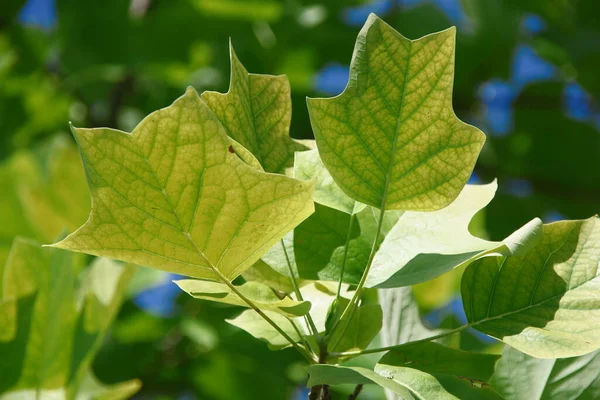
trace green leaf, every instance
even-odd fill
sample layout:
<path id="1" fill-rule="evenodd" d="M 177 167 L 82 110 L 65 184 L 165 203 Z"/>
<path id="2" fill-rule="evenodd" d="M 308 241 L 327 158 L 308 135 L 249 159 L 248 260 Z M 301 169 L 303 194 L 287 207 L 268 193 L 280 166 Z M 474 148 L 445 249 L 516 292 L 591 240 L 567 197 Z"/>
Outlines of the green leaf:
<path id="1" fill-rule="evenodd" d="M 486 206 L 493 198 L 497 188 L 496 181 L 486 185 L 466 185 L 456 200 L 444 209 L 433 212 L 406 212 L 401 215 L 398 221 L 386 236 L 375 257 L 366 283 L 366 287 L 379 287 L 383 288 L 412 285 L 430 280 L 461 265 L 466 265 L 484 255 L 492 253 L 511 254 L 520 251 L 535 243 L 541 231 L 541 221 L 536 218 L 501 242 L 492 242 L 474 236 L 468 231 L 469 224 L 475 214 Z"/>
<path id="2" fill-rule="evenodd" d="M 91 362 L 123 300 L 127 285 L 135 269 L 131 267 L 123 267 L 108 260 L 97 259 L 89 268 L 83 269 L 78 260 L 70 253 L 54 249 L 42 249 L 37 243 L 21 239 L 16 239 L 10 253 L 9 261 L 4 269 L 4 288 L 0 301 L 0 393 L 6 393 L 6 398 L 33 393 L 53 393 L 64 397 L 66 393 L 74 396 L 85 390 L 83 383 L 90 371 Z"/>
<path id="3" fill-rule="evenodd" d="M 265 252 L 313 211 L 312 184 L 295 180 L 284 176 L 264 173 L 248 165 L 229 150 L 231 143 L 223 127 L 203 100 L 191 88 L 170 106 L 151 114 L 131 134 L 106 128 L 73 130 L 80 148 L 93 200 L 91 216 L 81 228 L 54 246 L 60 248 L 123 260 L 198 278 L 217 279 L 221 275 L 232 280 L 250 267 Z"/>
<path id="4" fill-rule="evenodd" d="M 425 342 L 404 347 L 386 353 L 379 362 L 384 364 L 411 367 L 432 374 L 448 374 L 463 377 L 473 381 L 478 381 L 483 384 L 488 382 L 494 372 L 495 365 L 500 356 L 496 355 L 472 353 L 452 348 L 433 342 Z"/>
<path id="5" fill-rule="evenodd" d="M 348 86 L 341 95 L 328 99 L 307 99 L 310 117 L 322 160 L 339 186 L 353 199 L 384 210 L 392 209 L 430 211 L 443 208 L 454 200 L 468 180 L 485 139 L 481 131 L 458 120 L 452 109 L 452 90 L 454 70 L 455 29 L 453 28 L 412 41 L 405 38 L 372 13 L 357 38 L 352 61 Z"/>
<path id="6" fill-rule="evenodd" d="M 306 315 L 309 311 L 311 306 L 309 302 L 305 301 L 301 302 L 295 301 L 288 297 L 280 298 L 270 287 L 258 282 L 247 282 L 237 288 L 240 292 L 262 310 L 267 310 L 276 312 L 289 317 L 293 317 Z M 231 290 L 226 284 L 197 280 L 180 280 L 175 282 L 181 289 L 195 298 L 228 304 L 249 307 L 247 303 L 234 293 Z"/>
<path id="7" fill-rule="evenodd" d="M 376 236 L 378 217 L 377 212 L 371 207 L 367 207 L 356 214 L 352 215 L 316 203 L 314 213 L 295 229 L 293 237 L 293 249 L 299 276 L 305 279 L 337 281 L 344 263 L 344 282 L 357 284 L 365 268 Z M 394 211 L 385 213 L 382 230 L 379 243 L 396 222 L 401 213 Z"/>
<path id="8" fill-rule="evenodd" d="M 23 236 L 46 242 L 54 240 L 66 231 L 72 231 L 84 222 L 89 211 L 90 200 L 80 159 L 77 151 L 68 138 L 60 135 L 38 147 L 36 152 L 24 151 L 17 153 L 0 166 L 0 190 L 4 194 L 0 199 L 0 207 L 3 211 L 2 225 L 0 223 L 0 265 L 4 265 L 14 236 Z"/>
<path id="9" fill-rule="evenodd" d="M 600 239 L 600 224 L 597 216 L 587 220 L 563 221 L 543 226 L 543 235 L 539 243 L 521 255 L 495 258 L 484 258 L 471 264 L 464 273 L 461 288 L 464 306 L 469 325 L 480 331 L 497 338 L 525 353 L 538 358 L 550 358 L 569 357 L 586 354 L 600 348 L 600 268 L 600 248 L 596 245 Z"/>
<path id="10" fill-rule="evenodd" d="M 377 304 L 367 304 L 359 307 L 353 312 L 345 330 L 337 329 L 333 331 L 329 340 L 328 350 L 332 352 L 339 352 L 365 349 L 377 335 L 381 331 L 383 317 L 381 305 Z M 343 327 L 346 323 L 346 319 L 340 319 L 338 323 Z"/>
<path id="11" fill-rule="evenodd" d="M 237 57 L 230 42 L 231 78 L 229 91 L 225 94 L 214 92 L 205 92 L 200 96 L 212 110 L 224 127 L 228 135 L 250 151 L 257 159 L 265 171 L 281 173 L 288 167 L 292 166 L 294 152 L 307 149 L 302 145 L 289 137 L 289 129 L 291 118 L 291 99 L 289 82 L 286 76 L 277 76 L 254 74 L 248 73 Z"/>
<path id="12" fill-rule="evenodd" d="M 282 349 L 291 346 L 288 341 L 257 313 L 253 310 L 246 310 L 235 318 L 226 320 L 230 324 L 244 330 L 256 338 L 264 341 L 268 343 L 270 348 L 274 350 Z M 270 311 L 263 312 L 296 342 L 300 342 L 304 334 L 300 330 L 301 328 L 298 323 L 278 313 Z"/>
<path id="13" fill-rule="evenodd" d="M 404 399 L 434 400 L 438 399 L 447 400 L 454 400 L 458 399 L 446 391 L 432 375 L 410 368 L 391 366 L 383 364 L 377 364 L 374 371 L 366 368 L 325 365 L 312 365 L 306 368 L 310 375 L 307 386 L 326 384 L 332 385 L 345 384 L 363 384 L 374 383 L 399 395 Z"/>
<path id="14" fill-rule="evenodd" d="M 579 357 L 560 359 L 537 359 L 526 355 L 513 348 L 506 346 L 501 359 L 498 363 L 491 384 L 496 390 L 508 400 L 519 400 L 524 398 L 532 400 L 550 400 L 554 399 L 569 400 L 590 400 L 597 399 L 600 395 L 600 350 Z"/>

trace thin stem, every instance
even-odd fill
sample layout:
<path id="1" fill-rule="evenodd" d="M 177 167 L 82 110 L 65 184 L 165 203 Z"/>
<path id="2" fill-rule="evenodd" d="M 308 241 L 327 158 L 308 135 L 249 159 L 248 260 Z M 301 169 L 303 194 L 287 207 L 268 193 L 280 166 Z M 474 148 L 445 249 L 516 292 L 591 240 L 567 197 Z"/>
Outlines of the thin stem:
<path id="1" fill-rule="evenodd" d="M 215 267 L 211 265 L 212 269 L 227 286 L 250 307 L 255 311 L 267 322 L 280 334 L 297 350 L 312 364 L 316 362 L 315 361 L 311 354 L 305 349 L 298 345 L 294 340 L 257 306 L 249 299 L 242 293 Z"/>
<path id="2" fill-rule="evenodd" d="M 345 244 L 345 248 L 342 262 L 340 274 L 337 291 L 336 298 L 339 300 L 341 292 L 341 288 L 342 286 L 345 267 L 347 259 L 349 243 L 351 237 L 352 227 L 354 222 L 355 214 L 351 213 L 350 220 L 346 240 Z"/>
<path id="3" fill-rule="evenodd" d="M 333 332 L 340 321 L 345 321 L 341 335 L 337 336 L 341 339 L 349 325 L 350 321 L 364 291 L 364 286 L 378 248 L 379 237 L 381 233 L 383 224 L 385 209 L 385 201 L 380 210 L 380 214 L 375 236 L 369 257 L 367 263 L 355 292 L 352 298 L 331 330 Z M 335 344 L 331 347 L 335 349 Z"/>
<path id="4" fill-rule="evenodd" d="M 306 339 L 304 335 L 300 330 L 294 320 L 290 318 L 287 318 L 290 323 L 296 332 L 302 339 L 303 344 L 306 349 L 310 351 L 313 358 L 314 360 L 315 353 Z"/>
<path id="5" fill-rule="evenodd" d="M 427 342 L 431 341 L 460 332 L 470 327 L 472 324 L 467 324 L 452 330 L 441 333 L 437 335 L 422 339 L 398 345 L 389 346 L 380 348 L 369 349 L 359 350 L 358 351 L 340 352 L 339 353 L 331 352 L 329 355 L 333 357 L 350 357 L 362 355 L 367 354 L 371 354 L 404 348 L 418 344 Z"/>
<path id="6" fill-rule="evenodd" d="M 295 273 L 288 255 L 286 247 L 283 239 L 279 242 L 281 243 L 286 260 L 292 283 L 298 301 L 304 301 L 303 297 L 299 288 L 296 278 Z M 309 313 L 304 316 L 304 318 L 313 336 L 318 339 L 319 337 L 318 331 L 314 322 L 314 321 Z"/>
<path id="7" fill-rule="evenodd" d="M 355 400 L 357 399 L 359 394 L 361 393 L 363 388 L 363 384 L 358 384 L 355 388 L 353 392 L 348 398 L 348 400 Z"/>
<path id="8" fill-rule="evenodd" d="M 230 289 L 234 293 L 239 297 L 251 308 L 255 311 L 280 334 L 297 350 L 306 358 L 308 362 L 312 364 L 316 362 L 311 353 L 306 349 L 298 345 L 289 335 L 261 310 L 254 303 L 238 290 L 236 286 L 210 261 L 198 247 L 192 238 L 190 234 L 186 232 L 185 234 L 189 242 L 193 245 L 197 252 L 205 261 L 222 282 L 226 284 Z"/>

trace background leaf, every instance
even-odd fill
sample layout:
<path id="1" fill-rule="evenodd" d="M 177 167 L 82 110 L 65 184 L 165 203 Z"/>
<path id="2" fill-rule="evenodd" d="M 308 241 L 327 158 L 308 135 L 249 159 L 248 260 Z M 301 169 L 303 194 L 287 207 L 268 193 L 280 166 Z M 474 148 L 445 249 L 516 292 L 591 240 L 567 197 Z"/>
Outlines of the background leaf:
<path id="1" fill-rule="evenodd" d="M 67 252 L 53 249 L 42 249 L 37 243 L 18 238 L 12 248 L 8 263 L 4 269 L 4 288 L 0 305 L 0 317 L 3 327 L 0 331 L 0 350 L 4 356 L 0 359 L 0 391 L 8 398 L 40 392 L 62 392 L 61 396 L 75 396 L 86 391 L 84 382 L 89 379 L 91 362 L 122 302 L 126 287 L 134 271 L 133 267 L 116 265 L 107 260 L 95 262 L 90 268 L 82 270 L 83 266 L 79 260 Z M 130 395 L 139 389 L 139 382 L 132 381 L 125 384 Z"/>

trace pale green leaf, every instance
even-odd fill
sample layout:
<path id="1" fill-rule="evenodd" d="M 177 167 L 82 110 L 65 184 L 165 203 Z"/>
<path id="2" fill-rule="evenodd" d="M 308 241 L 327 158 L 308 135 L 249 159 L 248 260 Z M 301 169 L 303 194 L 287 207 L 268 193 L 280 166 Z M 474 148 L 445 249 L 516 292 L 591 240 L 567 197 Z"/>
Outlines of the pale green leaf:
<path id="1" fill-rule="evenodd" d="M 586 354 L 600 348 L 600 249 L 600 224 L 597 216 L 587 220 L 565 221 L 544 225 L 540 242 L 523 254 L 513 256 L 481 259 L 470 265 L 464 273 L 461 288 L 465 310 L 469 325 L 480 331 L 497 338 L 525 353 L 538 358 L 552 358 L 569 357 Z"/>
<path id="2" fill-rule="evenodd" d="M 291 277 L 290 270 L 290 266 L 295 277 L 299 277 L 295 258 L 294 247 L 294 229 L 285 235 L 282 239 L 273 246 L 262 256 L 261 260 L 277 272 L 290 278 Z"/>
<path id="3" fill-rule="evenodd" d="M 0 304 L 0 391 L 10 398 L 31 392 L 39 392 L 46 396 L 78 396 L 83 381 L 89 372 L 92 360 L 123 300 L 126 287 L 134 271 L 134 267 L 123 267 L 108 260 L 99 260 L 89 267 L 82 270 L 74 255 L 57 249 L 43 249 L 35 242 L 16 238 L 4 271 L 4 287 Z"/>
<path id="4" fill-rule="evenodd" d="M 560 359 L 537 359 L 526 355 L 513 348 L 506 346 L 501 359 L 498 363 L 491 383 L 494 388 L 508 400 L 519 400 L 525 398 L 529 400 L 594 400 L 600 397 L 600 351 L 593 352 L 579 357 Z"/>
<path id="5" fill-rule="evenodd" d="M 282 274 L 272 268 L 262 260 L 259 260 L 250 268 L 243 273 L 242 276 L 246 281 L 257 281 L 265 284 L 275 290 L 282 293 L 288 294 L 293 292 L 294 288 L 290 277 Z M 297 279 L 298 284 L 302 285 L 304 281 Z"/>
<path id="6" fill-rule="evenodd" d="M 485 139 L 481 131 L 460 121 L 452 110 L 452 92 L 454 69 L 455 28 L 453 28 L 412 41 L 405 38 L 372 13 L 357 38 L 351 65 L 349 83 L 341 95 L 328 99 L 308 99 L 311 122 L 322 160 L 337 183 L 349 196 L 363 203 L 382 209 L 392 209 L 430 211 L 443 208 L 454 200 L 468 180 Z"/>
<path id="7" fill-rule="evenodd" d="M 441 210 L 433 212 L 406 212 L 401 215 L 398 221 L 386 236 L 375 257 L 366 283 L 366 287 L 388 287 L 407 286 L 430 280 L 461 265 L 465 265 L 487 254 L 495 253 L 512 254 L 535 243 L 541 230 L 541 220 L 535 219 L 501 242 L 492 242 L 473 236 L 469 231 L 468 226 L 474 215 L 492 200 L 497 188 L 496 181 L 486 185 L 467 185 L 453 203 Z"/>
<path id="8" fill-rule="evenodd" d="M 294 151 L 307 150 L 303 145 L 289 138 L 289 129 L 291 118 L 291 110 L 290 85 L 286 76 L 278 76 L 254 74 L 249 74 L 239 60 L 230 43 L 231 79 L 229 91 L 224 94 L 213 92 L 205 92 L 200 96 L 212 110 L 224 127 L 228 135 L 252 153 L 267 172 L 274 172 L 281 173 L 288 167 L 292 167 Z"/>
<path id="9" fill-rule="evenodd" d="M 327 317 L 332 304 L 336 297 L 337 285 L 330 282 L 312 282 L 300 288 L 300 292 L 305 300 L 311 302 L 311 308 L 310 313 L 312 318 L 319 333 L 325 332 Z M 347 290 L 347 285 L 342 286 L 341 296 L 347 299 L 351 297 Z M 305 326 L 303 331 L 308 332 L 308 327 Z"/>
<path id="10" fill-rule="evenodd" d="M 457 398 L 446 391 L 438 381 L 431 375 L 411 368 L 392 366 L 384 364 L 377 364 L 374 371 L 366 368 L 358 367 L 350 367 L 327 365 L 312 365 L 306 368 L 310 375 L 307 386 L 311 386 L 323 384 L 335 385 L 342 384 L 363 384 L 374 383 L 399 395 L 404 399 L 409 400 L 415 399 L 424 400 L 456 400 Z"/>
<path id="11" fill-rule="evenodd" d="M 383 325 L 381 331 L 381 340 L 383 346 L 393 346 L 430 337 L 439 333 L 429 329 L 424 326 L 419 315 L 419 311 L 410 287 L 401 287 L 392 289 L 382 289 L 378 290 L 379 299 L 383 312 Z"/>
<path id="12" fill-rule="evenodd" d="M 315 184 L 314 201 L 324 206 L 350 214 L 356 213 L 364 209 L 365 205 L 357 202 L 344 193 L 340 187 L 335 182 L 321 160 L 317 149 L 295 153 L 294 168 L 294 178 L 302 180 L 315 180 Z"/>
<path id="13" fill-rule="evenodd" d="M 233 279 L 250 267 L 265 252 L 313 211 L 312 184 L 273 174 L 268 174 L 251 167 L 230 151 L 231 143 L 224 128 L 204 101 L 191 88 L 170 106 L 148 115 L 131 134 L 106 128 L 94 129 L 73 129 L 80 148 L 92 196 L 92 210 L 89 220 L 74 233 L 54 246 L 70 250 L 108 257 L 199 278 L 218 279 L 217 270 L 228 279 Z"/>
<path id="14" fill-rule="evenodd" d="M 246 310 L 235 318 L 226 320 L 229 323 L 247 332 L 256 338 L 264 341 L 268 343 L 270 348 L 276 350 L 292 346 L 286 339 L 257 313 L 253 310 Z M 301 330 L 301 326 L 297 322 L 286 317 L 278 313 L 270 311 L 264 311 L 264 313 L 295 341 L 299 342 L 304 334 Z"/>
<path id="15" fill-rule="evenodd" d="M 287 297 L 280 298 L 272 289 L 264 284 L 257 282 L 247 282 L 237 288 L 240 292 L 262 310 L 267 310 L 279 313 L 289 317 L 293 317 L 306 315 L 309 311 L 311 306 L 307 301 L 299 302 Z M 179 280 L 174 282 L 183 290 L 195 298 L 245 307 L 249 307 L 247 303 L 230 289 L 227 285 L 221 283 L 197 280 Z"/>

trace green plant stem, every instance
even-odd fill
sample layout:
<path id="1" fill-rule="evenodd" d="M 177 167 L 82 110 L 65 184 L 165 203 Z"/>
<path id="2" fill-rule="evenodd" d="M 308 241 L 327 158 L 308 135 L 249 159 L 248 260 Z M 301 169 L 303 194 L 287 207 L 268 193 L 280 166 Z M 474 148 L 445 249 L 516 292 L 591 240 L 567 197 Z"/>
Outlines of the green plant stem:
<path id="1" fill-rule="evenodd" d="M 330 356 L 335 357 L 352 357 L 367 354 L 371 354 L 393 350 L 407 347 L 421 343 L 432 341 L 447 336 L 460 332 L 470 327 L 472 325 L 468 324 L 434 336 L 402 344 L 378 348 L 371 349 L 367 349 L 355 351 L 343 352 L 333 352 L 329 353 Z"/>
<path id="2" fill-rule="evenodd" d="M 303 297 L 300 290 L 296 279 L 294 270 L 287 252 L 283 239 L 279 242 L 281 243 L 286 260 L 292 283 L 298 301 L 304 301 Z M 307 325 L 317 340 L 317 342 L 319 338 L 319 334 L 313 319 L 309 313 L 304 316 Z"/>
<path id="3" fill-rule="evenodd" d="M 297 350 L 312 364 L 316 362 L 312 355 L 308 350 L 298 345 L 294 340 L 257 306 L 234 286 L 217 268 L 213 267 L 214 271 L 219 277 L 230 289 L 253 309 L 280 334 Z"/>
<path id="4" fill-rule="evenodd" d="M 361 393 L 363 388 L 363 384 L 357 384 L 353 392 L 348 398 L 348 400 L 355 400 L 357 399 L 359 394 Z"/>
<path id="5" fill-rule="evenodd" d="M 352 227 L 354 222 L 355 214 L 351 213 L 348 231 L 345 244 L 345 249 L 342 262 L 339 280 L 338 283 L 336 298 L 339 300 L 341 292 L 341 288 L 342 286 L 345 267 L 347 259 L 349 243 L 351 237 Z"/>
<path id="6" fill-rule="evenodd" d="M 369 257 L 367 263 L 355 292 L 352 298 L 340 316 L 340 318 L 335 322 L 331 331 L 333 332 L 337 327 L 338 323 L 341 321 L 345 321 L 341 335 L 338 336 L 343 337 L 362 295 L 364 290 L 364 286 L 378 248 L 379 237 L 381 233 L 383 224 L 385 209 L 385 201 L 384 201 L 381 208 L 375 236 Z"/>
<path id="7" fill-rule="evenodd" d="M 204 260 L 218 277 L 224 283 L 251 308 L 255 311 L 280 334 L 298 351 L 305 357 L 310 364 L 314 364 L 316 361 L 310 352 L 299 345 L 269 317 L 255 304 L 242 293 L 237 288 L 211 261 L 207 259 L 203 252 L 201 251 L 193 240 L 190 234 L 186 232 L 186 236 L 189 242 L 193 245 L 197 252 Z"/>

